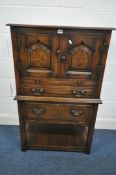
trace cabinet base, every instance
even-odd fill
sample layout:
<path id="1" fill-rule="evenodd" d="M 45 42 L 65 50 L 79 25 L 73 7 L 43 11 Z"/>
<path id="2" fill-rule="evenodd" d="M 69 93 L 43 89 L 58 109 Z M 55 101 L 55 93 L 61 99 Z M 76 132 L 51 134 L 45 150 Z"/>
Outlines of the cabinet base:
<path id="1" fill-rule="evenodd" d="M 30 150 L 46 151 L 55 151 L 70 152 L 78 152 L 88 154 L 90 154 L 90 150 L 89 150 L 85 148 L 81 149 L 83 148 L 63 148 L 57 147 L 53 148 L 49 147 L 42 147 L 28 146 L 26 145 L 25 147 L 21 148 L 21 151 L 24 152 Z"/>
<path id="2" fill-rule="evenodd" d="M 65 151 L 80 152 L 84 152 L 88 154 L 90 154 L 90 148 L 89 150 L 87 146 L 86 148 L 86 144 L 88 132 L 88 127 L 86 126 L 81 126 L 78 124 L 64 124 L 40 123 L 36 121 L 32 121 L 34 122 L 27 123 L 25 127 L 26 136 L 25 140 L 26 145 L 22 145 L 21 150 L 23 151 L 32 149 L 33 150 L 40 150 Z"/>

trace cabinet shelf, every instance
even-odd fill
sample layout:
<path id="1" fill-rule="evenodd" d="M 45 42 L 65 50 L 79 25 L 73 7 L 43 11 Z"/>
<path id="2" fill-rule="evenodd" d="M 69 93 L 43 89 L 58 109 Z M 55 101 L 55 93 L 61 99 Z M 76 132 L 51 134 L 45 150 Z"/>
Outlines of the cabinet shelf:
<path id="1" fill-rule="evenodd" d="M 59 125 L 61 124 L 40 123 L 36 121 L 32 121 L 34 122 L 27 123 L 26 126 L 26 142 L 28 147 L 35 147 L 35 149 L 38 148 L 48 148 L 48 149 L 52 148 L 61 149 L 65 148 L 70 150 L 71 149 L 75 148 L 76 149 L 82 148 L 84 149 L 86 145 L 87 135 L 88 131 L 88 127 L 86 126 L 82 126 L 70 124 L 65 124 Z"/>

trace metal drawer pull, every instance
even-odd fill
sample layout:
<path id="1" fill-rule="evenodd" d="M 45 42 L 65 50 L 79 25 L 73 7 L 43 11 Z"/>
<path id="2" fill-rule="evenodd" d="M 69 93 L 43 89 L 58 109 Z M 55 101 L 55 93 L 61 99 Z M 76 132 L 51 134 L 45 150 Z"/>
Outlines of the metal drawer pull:
<path id="1" fill-rule="evenodd" d="M 75 97 L 80 97 L 84 95 L 85 95 L 86 91 L 85 90 L 81 90 L 77 89 L 79 90 L 73 90 L 72 92 Z"/>
<path id="2" fill-rule="evenodd" d="M 32 109 L 33 113 L 34 113 L 38 115 L 41 115 L 44 111 L 44 109 L 42 108 L 34 108 Z"/>
<path id="3" fill-rule="evenodd" d="M 45 90 L 41 88 L 39 89 L 32 88 L 31 90 L 34 94 L 35 95 L 41 95 L 44 91 Z"/>
<path id="4" fill-rule="evenodd" d="M 82 113 L 83 115 L 83 111 L 79 109 L 74 109 L 72 110 L 71 111 L 72 115 L 77 116 L 81 115 Z"/>

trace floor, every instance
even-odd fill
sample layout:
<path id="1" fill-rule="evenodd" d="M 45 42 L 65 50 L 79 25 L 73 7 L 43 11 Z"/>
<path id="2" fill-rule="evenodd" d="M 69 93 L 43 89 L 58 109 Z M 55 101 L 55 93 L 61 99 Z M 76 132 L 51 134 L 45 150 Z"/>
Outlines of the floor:
<path id="1" fill-rule="evenodd" d="M 95 130 L 94 135 L 92 147 L 91 154 L 89 155 L 82 153 L 67 152 L 53 151 L 34 151 L 30 150 L 25 152 L 21 152 L 20 147 L 19 126 L 5 126 L 1 125 L 0 128 L 0 175 L 55 175 L 115 175 L 116 173 L 116 130 Z"/>

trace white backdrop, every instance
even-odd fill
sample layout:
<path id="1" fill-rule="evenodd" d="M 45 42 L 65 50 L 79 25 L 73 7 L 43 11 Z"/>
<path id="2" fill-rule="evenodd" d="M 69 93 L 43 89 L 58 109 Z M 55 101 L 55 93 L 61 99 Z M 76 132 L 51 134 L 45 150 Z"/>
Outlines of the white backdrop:
<path id="1" fill-rule="evenodd" d="M 18 124 L 18 120 L 17 107 L 16 101 L 12 100 L 15 94 L 15 88 L 14 73 L 12 53 L 11 46 L 10 32 L 9 27 L 4 26 L 8 23 L 15 23 L 49 25 L 55 25 L 88 26 L 93 27 L 91 26 L 98 27 L 116 27 L 116 0 L 55 0 L 19 0 L 0 0 L 0 124 Z M 98 114 L 97 117 L 96 128 L 116 129 L 116 31 L 113 31 L 108 56 L 107 63 L 105 71 L 105 75 L 102 88 L 101 99 L 103 100 L 103 104 L 99 106 Z"/>

